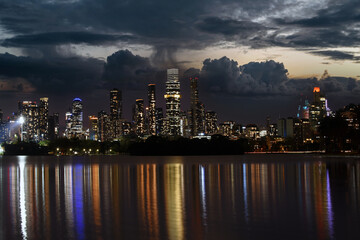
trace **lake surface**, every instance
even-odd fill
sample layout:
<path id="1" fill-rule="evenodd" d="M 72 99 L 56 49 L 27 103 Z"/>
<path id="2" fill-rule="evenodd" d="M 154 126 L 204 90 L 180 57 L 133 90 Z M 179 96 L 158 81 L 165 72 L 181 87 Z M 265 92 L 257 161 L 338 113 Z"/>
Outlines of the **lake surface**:
<path id="1" fill-rule="evenodd" d="M 123 156 L 92 156 L 64 157 L 4 156 L 0 157 L 0 239 L 198 239 L 360 239 L 360 158 L 330 157 L 315 155 L 267 155 L 256 155 L 230 156 L 145 157 Z"/>

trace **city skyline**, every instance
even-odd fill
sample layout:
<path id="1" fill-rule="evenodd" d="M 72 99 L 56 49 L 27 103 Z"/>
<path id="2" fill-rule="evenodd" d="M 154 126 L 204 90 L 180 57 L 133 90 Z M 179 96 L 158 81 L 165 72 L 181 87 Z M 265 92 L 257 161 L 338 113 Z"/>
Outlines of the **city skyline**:
<path id="1" fill-rule="evenodd" d="M 252 1 L 205 1 L 165 2 L 160 0 L 123 2 L 83 0 L 67 1 L 37 1 L 29 3 L 22 0 L 2 1 L 0 10 L 0 106 L 7 116 L 17 104 L 13 102 L 46 96 L 50 98 L 51 111 L 63 112 L 63 99 L 82 98 L 89 114 L 104 108 L 104 104 L 95 109 L 97 99 L 108 98 L 107 92 L 114 87 L 124 91 L 123 102 L 127 106 L 137 98 L 146 98 L 146 86 L 151 83 L 157 84 L 160 93 L 165 90 L 166 68 L 178 68 L 180 79 L 195 72 L 199 74 L 199 88 L 203 102 L 216 112 L 221 112 L 222 121 L 231 120 L 247 123 L 256 122 L 269 115 L 273 118 L 286 115 L 299 100 L 301 94 L 306 94 L 319 85 L 331 101 L 331 109 L 338 109 L 350 102 L 357 103 L 360 95 L 359 72 L 359 57 L 358 4 L 352 0 L 341 1 L 333 0 L 312 1 L 308 0 L 291 1 L 287 0 L 273 1 L 258 0 Z M 130 115 L 131 109 L 124 108 L 124 114 Z M 190 101 L 186 100 L 183 104 L 188 109 Z M 228 106 L 236 104 L 236 112 Z M 143 11 L 143 5 L 150 11 Z"/>

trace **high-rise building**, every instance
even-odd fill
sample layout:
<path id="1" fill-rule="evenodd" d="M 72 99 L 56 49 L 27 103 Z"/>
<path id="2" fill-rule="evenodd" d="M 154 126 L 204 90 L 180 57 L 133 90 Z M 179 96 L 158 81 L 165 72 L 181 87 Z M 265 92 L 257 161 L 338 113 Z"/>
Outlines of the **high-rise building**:
<path id="1" fill-rule="evenodd" d="M 148 112 L 148 124 L 149 134 L 151 135 L 155 135 L 157 134 L 156 127 L 156 94 L 155 89 L 156 85 L 154 84 L 149 84 L 148 87 L 148 99 L 149 103 Z"/>
<path id="2" fill-rule="evenodd" d="M 104 142 L 110 140 L 110 130 L 109 132 L 110 126 L 110 118 L 108 114 L 104 111 L 100 111 L 98 114 L 98 141 Z"/>
<path id="3" fill-rule="evenodd" d="M 99 140 L 98 139 L 98 117 L 94 116 L 89 116 L 89 139 L 95 141 Z"/>
<path id="4" fill-rule="evenodd" d="M 136 102 L 134 109 L 134 116 L 133 116 L 135 127 L 135 133 L 139 136 L 143 136 L 145 131 L 144 112 L 144 100 L 142 99 L 137 99 Z"/>
<path id="5" fill-rule="evenodd" d="M 113 139 L 117 139 L 121 136 L 122 132 L 122 126 L 121 122 L 122 114 L 122 92 L 115 88 L 114 89 L 110 91 L 110 119 L 111 123 L 110 126 L 111 136 Z"/>
<path id="6" fill-rule="evenodd" d="M 319 87 L 315 87 L 313 91 L 314 96 L 314 100 L 309 109 L 309 117 L 310 123 L 312 127 L 315 132 L 317 130 L 320 124 L 321 119 L 322 119 L 327 116 L 329 116 L 331 112 L 327 105 L 327 100 L 323 94 L 321 92 Z"/>
<path id="7" fill-rule="evenodd" d="M 163 113 L 163 109 L 161 108 L 156 108 L 156 135 L 161 135 L 163 130 L 163 117 L 164 119 Z"/>
<path id="8" fill-rule="evenodd" d="M 72 115 L 71 111 L 69 111 L 65 113 L 65 137 L 67 138 L 71 138 L 71 130 L 72 122 L 71 124 L 72 119 Z"/>
<path id="9" fill-rule="evenodd" d="M 166 92 L 165 97 L 164 95 L 166 102 L 166 118 L 168 122 L 169 126 L 169 130 L 168 135 L 180 135 L 180 97 L 181 99 L 180 90 L 180 85 L 178 69 L 168 69 L 167 71 Z"/>
<path id="10" fill-rule="evenodd" d="M 48 123 L 48 138 L 49 140 L 53 140 L 58 138 L 59 130 L 59 114 L 57 113 L 55 113 L 51 116 L 49 116 Z M 70 115 L 72 114 L 70 113 L 69 113 Z"/>
<path id="11" fill-rule="evenodd" d="M 73 137 L 82 137 L 83 133 L 83 107 L 82 100 L 79 98 L 75 98 L 74 100 L 73 98 L 72 109 L 71 121 L 70 136 Z"/>
<path id="12" fill-rule="evenodd" d="M 25 141 L 35 141 L 35 142 L 39 141 L 39 114 L 38 107 L 36 103 L 37 102 L 29 101 L 22 101 L 19 105 L 19 113 L 24 117 L 24 121 L 22 129 L 22 134 L 24 142 Z"/>
<path id="13" fill-rule="evenodd" d="M 206 124 L 205 131 L 206 135 L 211 135 L 216 134 L 218 130 L 218 126 L 217 121 L 218 121 L 216 112 L 212 111 L 207 111 L 206 114 Z"/>
<path id="14" fill-rule="evenodd" d="M 190 121 L 191 129 L 191 134 L 194 136 L 205 133 L 205 108 L 203 104 L 199 101 L 198 82 L 198 78 L 196 77 L 191 77 L 190 80 L 191 97 L 190 101 L 191 107 L 191 117 L 190 115 L 191 123 Z"/>
<path id="15" fill-rule="evenodd" d="M 40 98 L 39 109 L 39 124 L 40 140 L 47 140 L 48 138 L 49 128 L 48 124 L 49 126 L 48 118 L 49 120 L 48 107 L 48 98 L 46 97 L 42 97 L 44 98 Z"/>

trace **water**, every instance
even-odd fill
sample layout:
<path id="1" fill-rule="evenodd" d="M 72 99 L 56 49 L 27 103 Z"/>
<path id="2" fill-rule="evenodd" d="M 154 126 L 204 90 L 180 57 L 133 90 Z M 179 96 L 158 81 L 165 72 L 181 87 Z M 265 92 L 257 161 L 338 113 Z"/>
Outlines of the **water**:
<path id="1" fill-rule="evenodd" d="M 105 156 L 81 157 L 44 157 L 6 156 L 0 157 L 0 227 L 0 239 L 13 239 L 360 239 L 360 158 L 325 157 L 309 155 L 245 155 L 241 156 L 162 157 Z"/>

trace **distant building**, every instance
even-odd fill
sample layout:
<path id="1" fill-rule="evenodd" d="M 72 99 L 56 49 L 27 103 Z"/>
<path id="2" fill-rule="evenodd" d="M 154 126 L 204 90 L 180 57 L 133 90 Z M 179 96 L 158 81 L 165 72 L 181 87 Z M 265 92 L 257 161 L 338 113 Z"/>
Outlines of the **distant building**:
<path id="1" fill-rule="evenodd" d="M 82 100 L 79 98 L 75 98 L 73 99 L 72 108 L 71 117 L 70 121 L 71 125 L 69 134 L 71 138 L 75 138 L 77 137 L 82 138 L 83 136 L 83 107 Z"/>
<path id="2" fill-rule="evenodd" d="M 33 141 L 38 142 L 40 138 L 39 137 L 39 114 L 38 107 L 36 103 L 37 102 L 29 101 L 22 101 L 19 105 L 19 109 L 20 115 L 24 117 L 24 121 L 22 129 L 23 129 L 22 136 L 23 134 L 23 140 L 26 141 Z"/>
<path id="3" fill-rule="evenodd" d="M 122 117 L 122 92 L 115 88 L 114 89 L 110 91 L 110 127 L 110 134 L 112 139 L 119 139 L 122 134 L 122 125 L 121 121 Z"/>
<path id="4" fill-rule="evenodd" d="M 104 111 L 100 111 L 98 114 L 98 135 L 97 140 L 101 142 L 109 141 L 111 140 L 110 127 L 110 118 L 108 114 Z"/>
<path id="5" fill-rule="evenodd" d="M 165 97 L 166 105 L 166 118 L 168 122 L 169 129 L 168 130 L 168 135 L 179 135 L 181 134 L 180 129 L 180 97 L 181 99 L 180 90 L 180 85 L 178 69 L 169 69 L 167 70 L 166 93 L 164 97 Z"/>
<path id="6" fill-rule="evenodd" d="M 99 140 L 98 139 L 98 117 L 94 116 L 89 116 L 89 139 L 95 141 Z"/>
<path id="7" fill-rule="evenodd" d="M 57 113 L 55 113 L 51 116 L 49 116 L 48 123 L 48 139 L 51 140 L 57 139 L 59 136 L 59 114 Z"/>
<path id="8" fill-rule="evenodd" d="M 163 109 L 161 108 L 156 108 L 156 113 L 155 111 L 156 119 L 156 135 L 161 135 L 163 131 L 163 120 L 164 118 L 163 113 Z"/>
<path id="9" fill-rule="evenodd" d="M 137 99 L 134 108 L 134 115 L 133 117 L 134 121 L 135 133 L 139 136 L 143 136 L 145 132 L 144 112 L 144 100 L 142 99 Z"/>
<path id="10" fill-rule="evenodd" d="M 218 121 L 216 112 L 212 111 L 208 111 L 207 110 L 205 119 L 206 121 L 205 130 L 205 134 L 208 135 L 212 135 L 217 133 L 218 129 Z"/>
<path id="11" fill-rule="evenodd" d="M 199 101 L 198 80 L 198 77 L 191 77 L 190 79 L 191 99 L 190 103 L 191 107 L 190 112 L 190 117 L 191 135 L 194 136 L 201 134 L 204 134 L 205 130 L 205 108 L 203 104 Z"/>
<path id="12" fill-rule="evenodd" d="M 48 140 L 49 126 L 48 127 L 49 121 L 48 123 L 49 113 L 49 108 L 48 110 L 49 104 L 47 96 L 42 98 L 40 98 L 39 109 L 39 139 L 42 140 Z"/>
<path id="13" fill-rule="evenodd" d="M 331 112 L 327 105 L 327 99 L 326 99 L 324 94 L 322 94 L 319 87 L 315 87 L 313 91 L 314 96 L 314 100 L 312 104 L 310 105 L 309 110 L 309 117 L 310 123 L 314 131 L 318 131 L 317 130 L 320 125 L 320 121 L 325 117 L 330 116 Z"/>
<path id="14" fill-rule="evenodd" d="M 156 123 L 156 94 L 155 89 L 156 85 L 154 84 L 149 84 L 148 87 L 148 105 L 149 103 L 148 112 L 148 131 L 150 135 L 155 135 L 157 134 Z"/>

